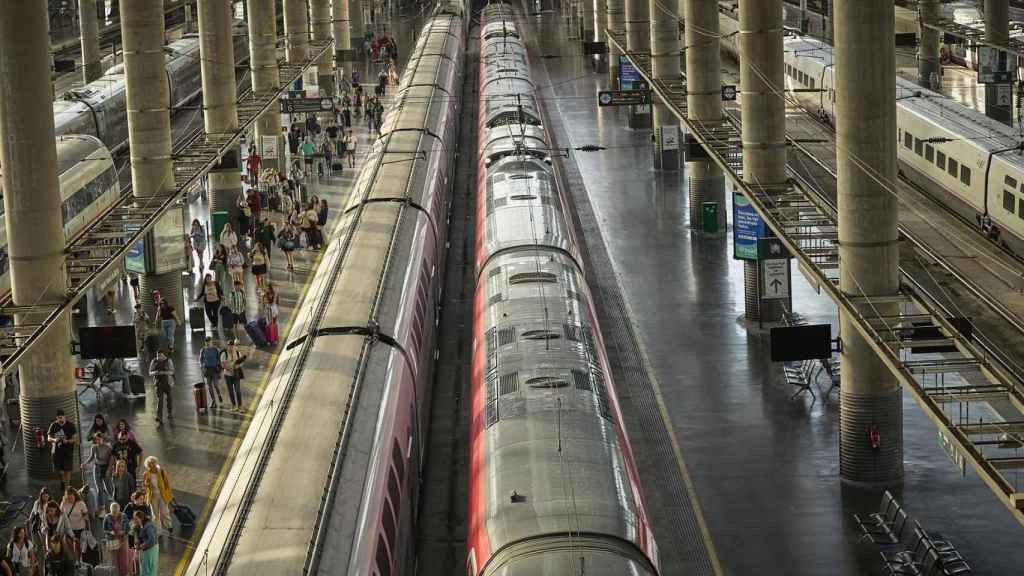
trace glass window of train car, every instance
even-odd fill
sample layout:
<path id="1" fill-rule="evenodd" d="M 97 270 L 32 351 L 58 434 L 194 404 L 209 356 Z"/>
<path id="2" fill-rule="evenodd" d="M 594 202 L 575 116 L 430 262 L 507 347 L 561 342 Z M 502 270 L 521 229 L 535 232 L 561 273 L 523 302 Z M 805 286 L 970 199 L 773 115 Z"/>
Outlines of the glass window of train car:
<path id="1" fill-rule="evenodd" d="M 1024 202 L 1020 202 L 1018 205 L 1018 214 L 1019 218 L 1024 219 Z M 5 269 L 6 263 L 5 265 L 4 263 L 4 271 Z M 6 253 L 4 256 L 5 256 L 6 259 Z"/>
<path id="2" fill-rule="evenodd" d="M 934 147 L 930 144 L 926 144 L 925 149 L 925 159 L 930 163 L 934 161 Z"/>
<path id="3" fill-rule="evenodd" d="M 960 177 L 962 183 L 968 186 L 972 185 L 971 184 L 971 170 L 966 166 L 961 166 Z"/>
<path id="4" fill-rule="evenodd" d="M 945 170 L 946 166 L 946 155 L 940 150 L 936 150 L 936 164 L 941 170 Z"/>
<path id="5" fill-rule="evenodd" d="M 1004 177 L 1004 183 L 1006 187 L 1016 190 L 1018 183 L 1016 179 L 1008 175 Z"/>
<path id="6" fill-rule="evenodd" d="M 816 83 L 814 78 L 809 76 L 808 78 L 809 82 L 809 85 L 811 89 L 816 89 Z"/>
<path id="7" fill-rule="evenodd" d="M 914 136 L 908 132 L 904 132 L 904 144 L 906 148 L 912 150 L 913 148 Z"/>
<path id="8" fill-rule="evenodd" d="M 948 164 L 947 171 L 950 175 L 954 177 L 954 178 L 958 176 L 959 172 L 959 166 L 958 161 L 951 157 L 948 160 Z"/>
<path id="9" fill-rule="evenodd" d="M 1004 190 L 1003 195 L 1003 202 L 1002 200 L 1003 209 L 1007 211 L 1012 214 L 1016 212 L 1016 197 L 1010 192 Z M 1021 202 L 1022 206 L 1024 206 L 1024 202 Z"/>
<path id="10" fill-rule="evenodd" d="M 914 150 L 917 155 L 923 156 L 923 150 L 924 144 L 923 140 L 919 139 L 920 138 L 915 138 L 915 143 Z"/>

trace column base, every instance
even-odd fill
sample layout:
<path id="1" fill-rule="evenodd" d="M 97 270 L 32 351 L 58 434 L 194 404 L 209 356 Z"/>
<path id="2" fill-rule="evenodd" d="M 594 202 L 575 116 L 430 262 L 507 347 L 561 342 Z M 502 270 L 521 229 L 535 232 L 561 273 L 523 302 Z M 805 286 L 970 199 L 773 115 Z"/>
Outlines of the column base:
<path id="1" fill-rule="evenodd" d="M 691 229 L 697 230 L 707 234 L 724 235 L 726 231 L 726 223 L 725 180 L 719 168 L 706 160 L 687 162 L 688 184 L 688 207 Z M 717 229 L 713 231 L 705 230 L 701 220 L 701 205 L 706 202 L 714 202 L 718 204 Z"/>
<path id="2" fill-rule="evenodd" d="M 57 473 L 53 465 L 50 449 L 45 445 L 39 448 L 37 441 L 37 430 L 45 434 L 49 426 L 55 420 L 57 410 L 63 410 L 69 420 L 78 428 L 80 436 L 82 431 L 78 413 L 78 401 L 75 389 L 55 395 L 38 397 L 26 396 L 24 390 L 32 384 L 22 380 L 22 392 L 19 397 L 20 413 L 24 451 L 28 473 L 33 478 L 53 479 Z M 72 461 L 72 475 L 76 474 L 80 469 L 81 456 L 80 443 L 75 445 Z"/>
<path id="3" fill-rule="evenodd" d="M 873 394 L 857 394 L 841 389 L 840 428 L 840 475 L 843 481 L 864 485 L 890 485 L 899 483 L 903 477 L 903 436 L 902 391 L 898 387 L 890 391 Z M 872 431 L 877 432 L 878 444 L 876 448 L 872 446 Z"/>
<path id="4" fill-rule="evenodd" d="M 652 116 L 649 105 L 647 112 L 638 112 L 636 106 L 631 106 L 628 124 L 628 128 L 639 129 L 650 129 L 652 126 Z"/>
<path id="5" fill-rule="evenodd" d="M 174 271 L 161 274 L 146 274 L 140 275 L 140 294 L 143 305 L 152 322 L 157 319 L 153 295 L 154 290 L 159 290 L 162 298 L 168 300 L 179 314 L 179 318 L 184 321 L 186 317 L 186 309 L 183 305 L 183 284 L 181 271 Z"/>

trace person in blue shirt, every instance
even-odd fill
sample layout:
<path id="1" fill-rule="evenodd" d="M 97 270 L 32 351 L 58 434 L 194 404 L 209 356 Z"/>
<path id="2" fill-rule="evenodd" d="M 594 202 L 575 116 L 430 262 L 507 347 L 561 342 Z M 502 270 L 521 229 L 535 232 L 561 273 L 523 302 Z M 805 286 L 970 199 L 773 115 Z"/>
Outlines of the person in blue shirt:
<path id="1" fill-rule="evenodd" d="M 136 511 L 133 516 L 133 529 L 136 535 L 135 545 L 139 553 L 140 576 L 157 576 L 159 568 L 159 548 L 156 528 L 144 511 Z"/>
<path id="2" fill-rule="evenodd" d="M 200 350 L 199 361 L 201 367 L 208 392 L 209 398 L 210 409 L 217 409 L 219 403 L 223 402 L 222 396 L 219 389 L 219 384 L 222 369 L 220 357 L 221 353 L 220 349 L 215 345 L 211 336 L 207 336 L 205 340 L 205 346 Z M 199 411 L 205 413 L 205 407 Z"/>

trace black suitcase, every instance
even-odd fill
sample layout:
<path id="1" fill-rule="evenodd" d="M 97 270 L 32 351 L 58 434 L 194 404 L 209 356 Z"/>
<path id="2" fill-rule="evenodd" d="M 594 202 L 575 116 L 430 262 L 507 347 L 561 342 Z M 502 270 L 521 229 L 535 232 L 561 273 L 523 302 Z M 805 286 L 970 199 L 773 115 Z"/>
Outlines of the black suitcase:
<path id="1" fill-rule="evenodd" d="M 140 395 L 144 396 L 146 392 L 145 387 L 145 380 L 140 374 L 129 374 L 129 387 L 131 395 Z"/>
<path id="2" fill-rule="evenodd" d="M 263 348 L 269 345 L 268 344 L 263 332 L 256 321 L 251 321 L 245 325 L 246 332 L 254 345 L 259 348 Z"/>
<path id="3" fill-rule="evenodd" d="M 195 523 L 196 517 L 193 511 L 187 505 L 181 504 L 176 501 L 172 501 L 171 506 L 172 512 L 180 525 L 184 528 L 193 527 Z"/>
<path id="4" fill-rule="evenodd" d="M 234 314 L 228 306 L 222 306 L 219 311 L 219 315 L 222 327 L 226 329 L 232 328 L 234 324 Z"/>
<path id="5" fill-rule="evenodd" d="M 205 331 L 205 310 L 201 307 L 194 307 L 189 309 L 189 324 L 193 332 Z"/>

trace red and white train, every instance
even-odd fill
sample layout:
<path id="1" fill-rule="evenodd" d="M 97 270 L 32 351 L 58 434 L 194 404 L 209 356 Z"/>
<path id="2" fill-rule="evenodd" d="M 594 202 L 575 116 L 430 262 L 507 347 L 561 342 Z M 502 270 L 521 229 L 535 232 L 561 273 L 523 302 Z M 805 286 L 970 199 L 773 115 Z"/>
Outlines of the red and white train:
<path id="1" fill-rule="evenodd" d="M 581 265 L 577 242 L 565 214 L 567 207 L 551 165 L 549 141 L 528 63 L 527 52 L 508 4 L 491 3 L 480 13 L 481 51 L 479 126 L 479 169 L 477 187 L 476 274 L 470 432 L 470 499 L 468 513 L 467 572 L 470 576 L 615 575 L 654 576 L 658 574 L 656 545 L 651 533 L 591 297 Z"/>

